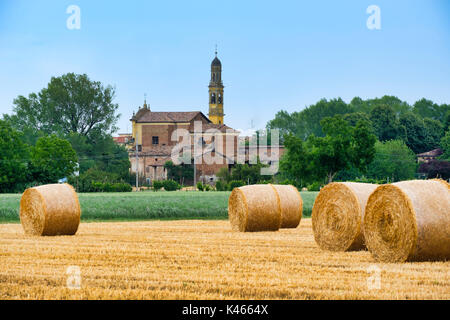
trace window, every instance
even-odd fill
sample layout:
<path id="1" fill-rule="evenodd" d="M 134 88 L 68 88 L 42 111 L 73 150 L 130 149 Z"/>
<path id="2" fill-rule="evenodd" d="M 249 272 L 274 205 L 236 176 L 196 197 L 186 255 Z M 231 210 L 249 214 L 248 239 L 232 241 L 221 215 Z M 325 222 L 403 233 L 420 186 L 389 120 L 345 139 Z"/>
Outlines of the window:
<path id="1" fill-rule="evenodd" d="M 211 104 L 215 104 L 216 102 L 216 95 L 213 93 L 211 96 Z"/>
<path id="2" fill-rule="evenodd" d="M 152 139 L 152 144 L 154 145 L 158 145 L 159 143 L 159 137 L 157 136 L 153 136 Z"/>

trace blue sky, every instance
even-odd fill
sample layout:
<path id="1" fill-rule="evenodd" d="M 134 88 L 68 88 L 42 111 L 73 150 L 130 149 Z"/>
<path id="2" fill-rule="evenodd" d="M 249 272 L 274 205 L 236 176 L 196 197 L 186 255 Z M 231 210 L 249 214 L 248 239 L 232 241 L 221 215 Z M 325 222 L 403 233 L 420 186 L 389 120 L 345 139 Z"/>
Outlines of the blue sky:
<path id="1" fill-rule="evenodd" d="M 207 114 L 209 73 L 216 42 L 223 65 L 223 79 L 225 87 L 225 123 L 237 129 L 261 128 L 281 109 L 292 111 L 300 110 L 322 98 L 342 98 L 348 102 L 355 96 L 374 98 L 387 94 L 394 95 L 411 103 L 423 97 L 442 103 L 450 103 L 450 0 L 436 0 L 384 1 L 379 0 L 307 1 L 155 1 L 15 0 L 0 0 L 0 113 L 11 113 L 13 99 L 18 96 L 40 91 L 51 78 L 68 72 L 87 73 L 91 79 L 116 86 L 116 101 L 120 106 L 120 132 L 130 131 L 129 117 L 142 104 L 145 92 L 152 109 L 156 111 L 190 111 L 199 110 Z M 81 30 L 69 30 L 66 26 L 67 15 L 66 10 L 69 5 L 78 5 L 81 10 Z M 365 11 L 370 4 L 381 8 L 381 30 L 370 30 L 365 26 L 369 16 Z"/>

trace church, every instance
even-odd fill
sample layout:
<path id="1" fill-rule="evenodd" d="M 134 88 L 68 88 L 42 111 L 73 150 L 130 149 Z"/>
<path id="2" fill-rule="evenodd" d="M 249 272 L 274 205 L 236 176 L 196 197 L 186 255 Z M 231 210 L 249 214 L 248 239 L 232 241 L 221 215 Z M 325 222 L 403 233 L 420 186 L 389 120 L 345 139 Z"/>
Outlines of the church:
<path id="1" fill-rule="evenodd" d="M 217 139 L 221 139 L 221 145 L 226 149 L 226 143 L 232 141 L 232 147 L 231 157 L 228 151 L 227 156 L 220 154 L 225 158 L 222 164 L 208 164 L 204 162 L 196 165 L 196 180 L 205 183 L 215 183 L 217 171 L 223 168 L 230 169 L 237 156 L 239 132 L 224 124 L 224 86 L 222 80 L 222 64 L 218 57 L 216 51 L 214 59 L 211 64 L 211 76 L 209 86 L 209 112 L 207 117 L 202 111 L 179 112 L 173 111 L 153 111 L 150 105 L 145 100 L 143 106 L 131 117 L 132 127 L 132 135 L 129 140 L 133 142 L 130 152 L 131 172 L 139 172 L 140 177 L 145 177 L 146 183 L 150 184 L 153 180 L 167 180 L 168 173 L 164 166 L 166 162 L 171 160 L 172 151 L 179 141 L 173 138 L 174 133 L 182 129 L 187 130 L 194 138 L 195 123 L 201 123 L 201 138 L 202 152 L 208 152 L 217 157 L 215 149 L 207 147 L 218 143 Z M 217 133 L 213 135 L 207 133 L 212 129 Z M 192 144 L 200 142 L 194 140 Z"/>

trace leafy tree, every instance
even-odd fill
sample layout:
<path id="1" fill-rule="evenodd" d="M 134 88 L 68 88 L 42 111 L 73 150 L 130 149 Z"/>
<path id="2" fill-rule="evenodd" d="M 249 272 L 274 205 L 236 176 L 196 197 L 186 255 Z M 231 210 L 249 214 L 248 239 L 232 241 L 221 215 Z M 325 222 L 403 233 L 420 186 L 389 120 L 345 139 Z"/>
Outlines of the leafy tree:
<path id="1" fill-rule="evenodd" d="M 444 130 L 446 133 L 449 130 L 450 126 L 450 110 L 448 112 L 447 110 L 446 116 L 445 116 L 443 124 Z M 450 109 L 450 107 L 448 108 Z"/>
<path id="2" fill-rule="evenodd" d="M 414 178 L 417 166 L 416 161 L 416 157 L 413 151 L 401 140 L 390 140 L 392 141 L 378 142 L 374 145 L 376 151 L 374 159 L 368 167 L 367 177 L 380 180 L 388 178 L 392 181 L 408 180 Z"/>
<path id="3" fill-rule="evenodd" d="M 194 169 L 193 164 L 189 164 L 175 165 L 172 161 L 168 161 L 164 164 L 164 168 L 166 168 L 168 173 L 168 179 L 174 180 L 178 180 L 180 184 L 183 184 L 185 179 L 190 181 L 193 177 L 194 173 Z"/>
<path id="4" fill-rule="evenodd" d="M 231 180 L 239 181 L 243 181 L 246 183 L 255 184 L 262 181 L 267 181 L 273 178 L 270 176 L 265 176 L 261 175 L 261 169 L 268 166 L 261 163 L 258 157 L 257 164 L 247 165 L 249 164 L 238 164 L 232 169 L 231 176 Z"/>
<path id="5" fill-rule="evenodd" d="M 310 139 L 305 142 L 300 138 L 290 134 L 285 137 L 284 145 L 287 151 L 280 160 L 280 174 L 283 178 L 291 180 L 293 184 L 299 187 L 303 186 L 316 180 L 314 160 L 312 159 L 310 151 L 312 146 Z"/>
<path id="6" fill-rule="evenodd" d="M 306 142 L 292 135 L 287 136 L 285 140 L 285 145 L 287 152 L 280 161 L 280 169 L 285 178 L 295 181 L 296 185 L 299 186 L 318 181 L 323 181 L 325 177 L 327 182 L 332 182 L 337 173 L 342 170 L 348 169 L 352 166 L 364 171 L 366 167 L 372 160 L 374 156 L 374 146 L 376 139 L 371 130 L 367 122 L 359 121 L 356 127 L 351 127 L 342 116 L 338 115 L 332 118 L 325 118 L 321 122 L 325 137 L 320 137 L 310 136 Z"/>
<path id="7" fill-rule="evenodd" d="M 124 146 L 116 144 L 111 136 L 103 134 L 94 130 L 88 137 L 77 133 L 71 133 L 67 138 L 79 157 L 80 171 L 82 174 L 91 168 L 96 168 L 96 170 L 118 174 L 119 178 L 125 181 L 129 181 L 129 169 L 131 165 L 128 152 Z"/>
<path id="8" fill-rule="evenodd" d="M 322 171 L 326 172 L 327 180 L 329 184 L 340 170 L 348 169 L 352 165 L 361 170 L 364 171 L 366 167 L 372 160 L 374 156 L 374 146 L 376 139 L 372 132 L 367 122 L 359 121 L 356 127 L 352 127 L 340 116 L 334 116 L 336 117 L 323 119 L 321 123 L 326 136 L 322 138 L 313 138 L 313 142 L 314 148 L 312 149 L 313 157 L 316 161 L 316 170 L 319 174 Z"/>
<path id="9" fill-rule="evenodd" d="M 411 106 L 408 103 L 401 100 L 398 97 L 385 95 L 381 98 L 379 98 L 364 100 L 358 97 L 355 98 L 351 101 L 350 106 L 353 107 L 356 112 L 362 112 L 368 114 L 375 108 L 382 105 L 388 106 L 393 110 L 396 115 L 399 115 L 408 112 L 412 110 Z"/>
<path id="10" fill-rule="evenodd" d="M 428 143 L 428 137 L 424 122 L 420 117 L 413 113 L 409 112 L 400 116 L 400 124 L 405 127 L 406 133 L 406 144 L 415 154 L 425 152 L 430 150 Z"/>
<path id="11" fill-rule="evenodd" d="M 76 133 L 87 136 L 94 130 L 101 132 L 112 132 L 116 130 L 115 126 L 120 115 L 115 115 L 119 105 L 113 103 L 115 93 L 115 89 L 110 86 L 105 87 L 99 82 L 91 81 L 86 74 L 80 75 L 69 73 L 59 77 L 52 77 L 50 82 L 47 87 L 41 90 L 38 94 L 32 92 L 28 97 L 20 96 L 14 100 L 14 115 L 11 117 L 19 129 L 30 128 L 49 134 L 57 133 L 58 135 Z"/>
<path id="12" fill-rule="evenodd" d="M 231 174 L 228 168 L 221 168 L 216 175 L 220 180 L 225 182 L 228 183 L 230 182 L 232 178 L 231 179 Z"/>
<path id="13" fill-rule="evenodd" d="M 443 154 L 440 158 L 444 160 L 449 160 L 450 162 L 450 131 L 447 131 L 445 135 L 441 140 L 441 144 L 440 144 L 442 151 L 443 149 Z"/>
<path id="14" fill-rule="evenodd" d="M 386 105 L 379 105 L 372 109 L 370 113 L 370 119 L 373 125 L 374 131 L 380 141 L 386 141 L 396 139 L 405 139 L 406 134 L 405 129 L 400 123 L 394 110 L 390 106 Z"/>
<path id="15" fill-rule="evenodd" d="M 345 114 L 353 112 L 353 108 L 346 104 L 341 98 L 329 100 L 323 99 L 299 112 L 294 112 L 290 114 L 285 111 L 282 111 L 277 114 L 274 120 L 270 121 L 267 125 L 268 129 L 280 129 L 280 136 L 283 136 L 287 134 L 292 134 L 305 140 L 312 134 L 319 137 L 324 136 L 320 122 L 320 121 L 326 117 L 332 117 L 338 114 Z"/>
<path id="16" fill-rule="evenodd" d="M 415 103 L 413 108 L 413 112 L 419 115 L 423 118 L 429 118 L 440 121 L 443 123 L 445 120 L 446 113 L 450 110 L 450 105 L 442 104 L 444 105 L 439 105 L 430 100 L 423 98 Z"/>
<path id="17" fill-rule="evenodd" d="M 370 124 L 371 127 L 372 125 L 370 119 L 367 113 L 361 112 L 355 112 L 353 113 L 349 113 L 344 115 L 343 118 L 352 126 L 356 126 L 356 124 L 360 121 L 365 121 Z"/>
<path id="18" fill-rule="evenodd" d="M 424 118 L 424 124 L 427 134 L 426 143 L 427 141 L 427 148 L 428 149 L 423 152 L 438 148 L 440 146 L 440 142 L 444 134 L 443 124 L 439 121 L 428 118 Z"/>
<path id="19" fill-rule="evenodd" d="M 25 183 L 27 178 L 26 174 L 27 170 L 27 159 L 29 155 L 29 151 L 28 146 L 24 143 L 22 134 L 14 129 L 8 121 L 0 120 L 0 193 L 13 192 L 22 191 L 24 183 Z"/>
<path id="20" fill-rule="evenodd" d="M 42 137 L 37 140 L 36 145 L 32 148 L 30 161 L 34 179 L 42 183 L 55 183 L 60 179 L 72 175 L 77 167 L 77 157 L 75 152 L 67 140 L 61 139 L 54 135 L 46 137 Z"/>

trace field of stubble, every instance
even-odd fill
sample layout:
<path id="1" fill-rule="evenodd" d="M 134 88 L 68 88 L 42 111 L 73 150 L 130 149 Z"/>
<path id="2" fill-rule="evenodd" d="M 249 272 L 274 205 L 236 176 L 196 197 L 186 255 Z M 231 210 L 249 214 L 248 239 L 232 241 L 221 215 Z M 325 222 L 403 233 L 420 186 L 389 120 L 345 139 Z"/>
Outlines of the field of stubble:
<path id="1" fill-rule="evenodd" d="M 368 252 L 334 253 L 320 251 L 314 242 L 310 219 L 303 219 L 298 229 L 275 232 L 251 233 L 232 233 L 228 221 L 171 221 L 92 223 L 82 223 L 76 236 L 35 238 L 24 235 L 19 224 L 0 225 L 0 299 L 450 299 L 450 262 L 435 262 L 395 264 L 376 264 L 380 269 L 380 289 L 368 289 L 368 281 L 373 284 L 374 273 L 369 273 L 367 269 L 375 264 Z M 67 270 L 68 266 L 79 266 L 81 273 L 81 289 L 67 289 Z"/>

